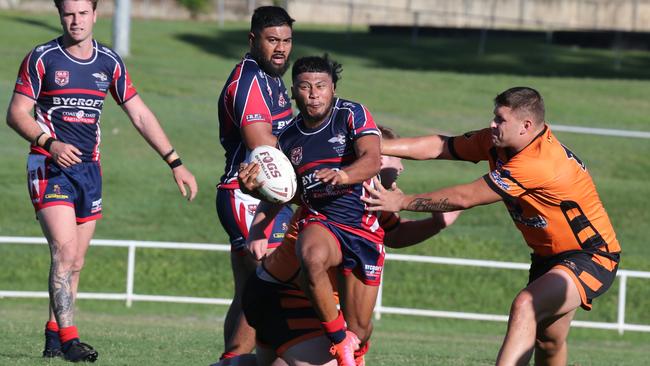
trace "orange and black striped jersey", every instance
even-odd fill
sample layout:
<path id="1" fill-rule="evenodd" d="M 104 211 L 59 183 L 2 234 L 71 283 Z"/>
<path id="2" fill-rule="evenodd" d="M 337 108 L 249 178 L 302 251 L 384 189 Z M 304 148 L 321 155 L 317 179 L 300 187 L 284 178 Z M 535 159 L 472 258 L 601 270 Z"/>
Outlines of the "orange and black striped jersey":
<path id="1" fill-rule="evenodd" d="M 300 270 L 300 264 L 296 254 L 296 244 L 298 233 L 298 223 L 302 216 L 303 207 L 299 207 L 294 213 L 284 237 L 282 244 L 264 259 L 262 266 L 265 271 L 278 282 L 298 285 L 297 280 Z M 397 214 L 383 211 L 379 218 L 379 225 L 387 232 L 393 229 L 399 225 L 399 217 Z M 330 271 L 330 278 L 335 285 L 335 271 Z"/>
<path id="2" fill-rule="evenodd" d="M 483 177 L 490 187 L 502 197 L 515 224 L 522 233 L 526 242 L 538 256 L 550 256 L 573 250 L 600 250 L 613 253 L 620 252 L 620 246 L 609 218 L 601 202 L 591 177 L 582 161 L 566 147 L 560 143 L 546 125 L 544 130 L 527 146 L 513 156 L 509 156 L 504 149 L 493 146 L 491 130 L 489 128 L 450 138 L 448 142 L 449 151 L 455 159 L 477 162 L 483 160 L 489 161 L 490 172 Z"/>

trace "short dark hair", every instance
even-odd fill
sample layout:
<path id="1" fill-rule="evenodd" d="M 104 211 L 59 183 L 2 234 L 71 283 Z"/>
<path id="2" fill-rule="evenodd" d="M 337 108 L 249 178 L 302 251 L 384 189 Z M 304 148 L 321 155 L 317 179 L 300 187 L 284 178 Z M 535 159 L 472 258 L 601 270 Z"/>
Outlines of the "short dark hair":
<path id="1" fill-rule="evenodd" d="M 61 11 L 62 5 L 65 0 L 54 0 L 54 3 L 59 12 Z M 96 10 L 98 0 L 84 0 L 91 2 L 93 10 Z M 78 1 L 85 1 L 83 0 L 75 0 Z"/>
<path id="2" fill-rule="evenodd" d="M 292 68 L 292 80 L 295 81 L 298 75 L 303 73 L 310 72 L 317 73 L 321 72 L 329 74 L 331 76 L 334 86 L 336 86 L 337 82 L 341 79 L 342 65 L 335 61 L 330 59 L 327 53 L 322 56 L 310 56 L 299 58 L 294 64 Z"/>
<path id="3" fill-rule="evenodd" d="M 377 124 L 377 127 L 381 133 L 382 139 L 391 140 L 399 138 L 399 136 L 394 130 L 389 127 L 382 125 Z"/>
<path id="4" fill-rule="evenodd" d="M 286 25 L 292 28 L 292 25 L 295 20 L 289 16 L 285 9 L 275 6 L 262 6 L 255 9 L 251 19 L 251 27 L 250 31 L 255 35 L 259 35 L 263 29 L 270 27 Z"/>
<path id="5" fill-rule="evenodd" d="M 535 124 L 539 124 L 544 123 L 545 117 L 545 110 L 543 98 L 539 92 L 532 88 L 528 87 L 513 87 L 499 94 L 495 97 L 494 102 L 496 107 L 503 106 L 511 108 L 514 111 L 520 111 L 530 114 Z"/>

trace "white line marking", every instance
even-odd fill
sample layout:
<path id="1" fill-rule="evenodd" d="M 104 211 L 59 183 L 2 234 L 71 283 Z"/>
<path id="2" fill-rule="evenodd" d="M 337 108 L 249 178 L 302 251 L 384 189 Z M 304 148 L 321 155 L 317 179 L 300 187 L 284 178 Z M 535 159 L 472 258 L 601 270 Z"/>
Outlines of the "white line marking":
<path id="1" fill-rule="evenodd" d="M 559 125 L 555 124 L 549 124 L 554 132 L 555 131 L 569 132 L 598 135 L 611 136 L 624 137 L 641 138 L 650 139 L 650 132 L 640 131 L 626 130 L 622 130 L 599 128 L 582 127 L 574 126 Z"/>

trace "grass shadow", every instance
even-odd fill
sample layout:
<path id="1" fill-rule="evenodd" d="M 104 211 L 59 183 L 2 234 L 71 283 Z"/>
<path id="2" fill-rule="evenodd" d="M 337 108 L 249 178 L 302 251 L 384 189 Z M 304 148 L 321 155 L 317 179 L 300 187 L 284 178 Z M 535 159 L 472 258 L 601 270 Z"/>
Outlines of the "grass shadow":
<path id="1" fill-rule="evenodd" d="M 348 57 L 364 60 L 365 65 L 369 67 L 410 70 L 443 71 L 471 74 L 502 74 L 528 76 L 581 77 L 604 79 L 650 79 L 650 52 L 626 50 L 618 51 L 549 44 L 544 36 L 490 37 L 482 44 L 480 36 L 450 37 L 419 36 L 414 42 L 410 36 L 397 34 L 373 34 L 362 31 L 324 31 L 310 30 L 294 30 L 294 44 L 293 59 L 306 55 L 328 52 L 340 59 Z M 185 33 L 174 35 L 177 39 L 189 43 L 206 52 L 226 58 L 239 59 L 247 47 L 246 30 L 218 30 L 212 35 Z"/>

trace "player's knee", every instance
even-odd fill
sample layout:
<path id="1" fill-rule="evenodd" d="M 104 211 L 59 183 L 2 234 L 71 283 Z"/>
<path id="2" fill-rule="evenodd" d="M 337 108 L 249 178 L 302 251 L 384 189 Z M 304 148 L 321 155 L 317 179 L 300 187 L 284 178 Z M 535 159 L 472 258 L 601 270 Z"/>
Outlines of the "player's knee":
<path id="1" fill-rule="evenodd" d="M 83 257 L 77 257 L 73 262 L 70 269 L 71 269 L 72 272 L 80 272 L 84 266 L 85 262 L 85 258 Z"/>
<path id="2" fill-rule="evenodd" d="M 530 315 L 534 316 L 534 300 L 532 296 L 533 295 L 526 291 L 521 291 L 515 298 L 512 303 L 511 308 L 511 314 L 521 316 Z"/>
<path id="3" fill-rule="evenodd" d="M 566 343 L 566 339 L 557 339 L 543 338 L 537 337 L 535 343 L 535 351 L 541 355 L 550 357 L 555 355 L 562 351 Z"/>

